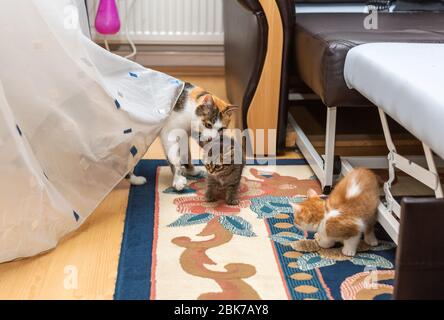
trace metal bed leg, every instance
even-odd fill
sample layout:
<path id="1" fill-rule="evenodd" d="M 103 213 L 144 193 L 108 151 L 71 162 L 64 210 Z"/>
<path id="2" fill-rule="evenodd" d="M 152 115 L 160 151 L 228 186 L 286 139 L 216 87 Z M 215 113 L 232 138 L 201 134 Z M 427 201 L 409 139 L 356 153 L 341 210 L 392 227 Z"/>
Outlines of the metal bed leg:
<path id="1" fill-rule="evenodd" d="M 393 212 L 400 218 L 400 206 L 394 198 L 391 192 L 392 183 L 396 180 L 396 174 L 395 170 L 396 166 L 395 161 L 395 156 L 397 153 L 396 147 L 393 141 L 385 112 L 380 108 L 378 108 L 379 113 L 382 126 L 387 146 L 389 150 L 388 158 L 389 166 L 388 164 L 389 175 L 389 179 L 384 184 L 384 190 L 386 202 L 386 206 L 388 211 Z"/>
<path id="2" fill-rule="evenodd" d="M 306 135 L 291 115 L 291 114 L 288 115 L 289 123 L 295 130 L 297 137 L 296 144 L 320 182 L 323 189 L 323 194 L 329 194 L 332 188 L 335 166 L 335 155 L 334 153 L 335 145 L 336 123 L 337 107 L 332 107 L 327 109 L 326 137 L 325 140 L 325 155 L 321 156 L 316 150 Z"/>
<path id="3" fill-rule="evenodd" d="M 434 158 L 433 153 L 429 147 L 425 144 L 423 142 L 423 147 L 428 167 L 429 171 L 433 174 L 436 175 L 436 185 L 434 189 L 435 194 L 436 198 L 443 198 L 443 193 L 442 186 L 440 180 L 439 173 L 438 173 Z"/>
<path id="4" fill-rule="evenodd" d="M 423 143 L 423 146 L 427 165 L 427 169 L 420 165 L 397 153 L 397 151 L 392 139 L 386 116 L 384 112 L 381 108 L 378 108 L 381 121 L 389 153 L 388 157 L 389 179 L 384 185 L 384 189 L 386 204 L 379 207 L 379 220 L 386 230 L 394 232 L 391 236 L 396 242 L 397 230 L 400 224 L 396 222 L 391 214 L 394 213 L 399 218 L 401 218 L 401 207 L 391 194 L 391 187 L 395 177 L 395 170 L 396 168 L 404 172 L 430 188 L 434 191 L 437 198 L 443 198 L 443 192 L 433 153 L 429 147 Z"/>
<path id="5" fill-rule="evenodd" d="M 327 110 L 326 136 L 325 141 L 325 149 L 324 166 L 323 175 L 324 173 L 323 186 L 322 184 L 324 194 L 329 194 L 331 190 L 333 183 L 334 157 L 336 128 L 337 107 L 328 107 Z"/>

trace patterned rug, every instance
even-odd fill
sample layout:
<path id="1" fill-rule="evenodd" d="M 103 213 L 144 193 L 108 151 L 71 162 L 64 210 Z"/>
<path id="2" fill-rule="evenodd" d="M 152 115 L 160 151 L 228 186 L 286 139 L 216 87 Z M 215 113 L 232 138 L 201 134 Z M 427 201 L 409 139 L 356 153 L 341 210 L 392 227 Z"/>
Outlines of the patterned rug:
<path id="1" fill-rule="evenodd" d="M 302 202 L 309 187 L 320 191 L 319 184 L 305 160 L 279 160 L 275 166 L 252 165 L 245 167 L 240 190 L 240 202 L 238 206 L 226 206 L 223 201 L 208 203 L 204 202 L 205 177 L 190 180 L 189 186 L 182 193 L 177 193 L 170 187 L 171 173 L 166 161 L 142 160 L 136 169 L 136 174 L 146 176 L 149 182 L 143 186 L 131 187 L 120 257 L 115 299 L 318 299 L 328 300 L 339 299 L 390 299 L 393 291 L 395 246 L 379 226 L 378 235 L 381 244 L 371 249 L 362 244 L 356 256 L 351 258 L 342 255 L 339 247 L 328 249 L 294 250 L 292 244 L 300 240 L 310 243 L 314 234 L 303 232 L 293 225 L 290 202 Z"/>

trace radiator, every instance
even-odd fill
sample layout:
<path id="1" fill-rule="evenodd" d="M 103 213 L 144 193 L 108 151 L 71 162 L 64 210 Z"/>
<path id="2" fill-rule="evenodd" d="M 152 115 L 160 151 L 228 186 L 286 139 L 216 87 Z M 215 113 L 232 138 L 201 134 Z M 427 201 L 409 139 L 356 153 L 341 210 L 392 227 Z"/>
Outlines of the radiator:
<path id="1" fill-rule="evenodd" d="M 222 0 L 117 0 L 121 22 L 121 28 L 120 33 L 106 37 L 111 42 L 126 42 L 126 30 L 133 41 L 137 44 L 182 44 L 219 45 L 223 44 L 223 35 Z M 92 36 L 97 40 L 103 39 L 103 36 L 95 32 L 94 26 L 94 22 L 99 0 L 87 0 Z M 125 15 L 128 10 L 128 17 Z"/>

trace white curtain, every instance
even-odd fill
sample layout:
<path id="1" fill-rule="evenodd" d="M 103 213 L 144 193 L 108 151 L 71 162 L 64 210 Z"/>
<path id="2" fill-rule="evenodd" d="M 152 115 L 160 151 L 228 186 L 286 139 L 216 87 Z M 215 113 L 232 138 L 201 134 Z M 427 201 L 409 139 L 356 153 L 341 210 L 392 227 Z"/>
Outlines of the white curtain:
<path id="1" fill-rule="evenodd" d="M 0 5 L 0 248 L 0 262 L 33 255 L 54 247 L 61 237 L 80 226 L 100 202 L 139 160 L 157 135 L 183 88 L 183 83 L 167 75 L 144 68 L 137 64 L 112 54 L 96 45 L 80 31 L 76 18 L 76 0 L 3 0 Z"/>

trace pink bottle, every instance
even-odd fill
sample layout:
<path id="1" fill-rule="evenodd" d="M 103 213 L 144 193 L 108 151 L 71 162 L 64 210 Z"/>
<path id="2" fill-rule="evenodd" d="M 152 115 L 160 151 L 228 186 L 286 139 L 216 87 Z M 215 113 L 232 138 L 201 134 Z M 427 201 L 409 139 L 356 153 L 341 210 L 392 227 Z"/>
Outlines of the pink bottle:
<path id="1" fill-rule="evenodd" d="M 116 34 L 120 29 L 120 22 L 119 15 L 115 0 L 100 0 L 100 1 L 95 21 L 95 29 L 100 33 L 105 35 Z"/>

